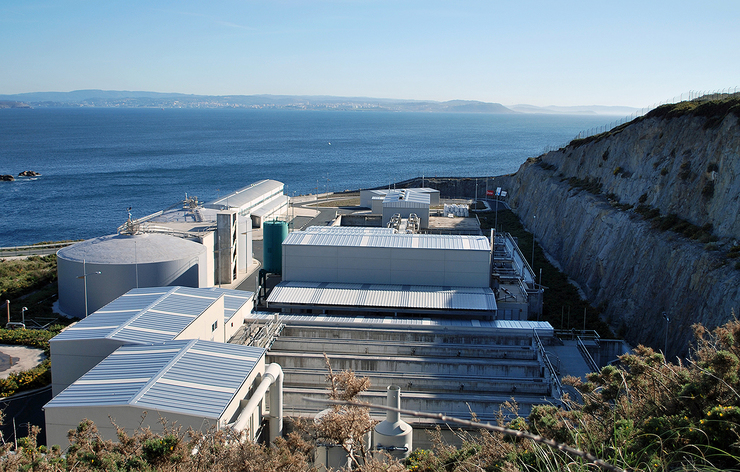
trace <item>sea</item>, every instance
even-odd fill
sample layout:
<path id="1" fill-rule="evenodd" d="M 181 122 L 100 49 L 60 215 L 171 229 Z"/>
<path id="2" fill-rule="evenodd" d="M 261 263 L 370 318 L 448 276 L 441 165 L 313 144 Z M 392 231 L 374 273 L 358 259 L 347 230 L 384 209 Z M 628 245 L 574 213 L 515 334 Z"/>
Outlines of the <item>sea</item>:
<path id="1" fill-rule="evenodd" d="M 31 109 L 0 109 L 0 174 L 16 175 L 15 182 L 0 182 L 0 248 L 41 242 L 90 238 L 113 233 L 126 220 L 129 207 L 134 218 L 142 217 L 182 201 L 187 195 L 208 202 L 262 179 L 274 179 L 285 183 L 285 193 L 290 196 L 386 186 L 413 177 L 480 177 L 514 173 L 527 158 L 541 155 L 546 147 L 563 145 L 583 130 L 603 125 L 614 117 L 591 115 L 488 114 L 230 109 L 35 108 Z M 20 178 L 18 173 L 29 170 L 41 173 L 37 178 Z"/>

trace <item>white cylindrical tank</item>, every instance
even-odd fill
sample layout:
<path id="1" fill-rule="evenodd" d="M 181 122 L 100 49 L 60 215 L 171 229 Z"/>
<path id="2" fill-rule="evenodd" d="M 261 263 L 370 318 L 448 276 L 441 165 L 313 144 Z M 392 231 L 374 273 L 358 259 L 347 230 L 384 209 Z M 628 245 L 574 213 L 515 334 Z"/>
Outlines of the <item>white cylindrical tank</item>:
<path id="1" fill-rule="evenodd" d="M 373 450 L 380 451 L 385 451 L 393 457 L 400 460 L 407 458 L 412 450 L 412 440 L 413 430 L 411 426 L 400 418 L 400 413 L 396 411 L 388 411 L 385 420 L 381 422 L 375 427 L 373 437 Z M 400 409 L 400 387 L 394 385 L 388 386 L 387 401 L 387 406 L 393 408 Z"/>
<path id="2" fill-rule="evenodd" d="M 60 249 L 57 254 L 59 301 L 59 309 L 67 315 L 83 318 L 86 314 L 86 301 L 88 315 L 135 287 L 184 286 L 196 288 L 206 286 L 206 248 L 202 244 L 169 235 L 144 233 L 133 235 L 110 235 L 88 240 Z"/>

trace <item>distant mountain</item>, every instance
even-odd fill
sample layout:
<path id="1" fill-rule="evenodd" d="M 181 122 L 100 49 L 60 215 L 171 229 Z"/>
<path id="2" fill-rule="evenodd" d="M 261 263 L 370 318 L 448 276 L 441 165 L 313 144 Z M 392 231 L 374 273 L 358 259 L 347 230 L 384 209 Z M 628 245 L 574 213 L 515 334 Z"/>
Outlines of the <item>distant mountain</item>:
<path id="1" fill-rule="evenodd" d="M 598 105 L 586 106 L 551 106 L 541 107 L 524 104 L 518 104 L 507 107 L 513 110 L 522 113 L 558 114 L 603 115 L 610 115 L 627 116 L 640 109 L 636 108 L 621 106 L 602 106 Z"/>
<path id="2" fill-rule="evenodd" d="M 262 95 L 238 95 L 216 96 L 136 91 L 79 90 L 70 92 L 40 92 L 11 95 L 0 95 L 0 100 L 22 101 L 33 107 L 120 107 L 133 108 L 150 107 L 173 108 L 258 108 L 329 110 L 374 110 L 397 111 L 476 113 L 507 114 L 516 112 L 498 103 L 458 100 L 444 102 L 369 98 L 363 97 Z"/>

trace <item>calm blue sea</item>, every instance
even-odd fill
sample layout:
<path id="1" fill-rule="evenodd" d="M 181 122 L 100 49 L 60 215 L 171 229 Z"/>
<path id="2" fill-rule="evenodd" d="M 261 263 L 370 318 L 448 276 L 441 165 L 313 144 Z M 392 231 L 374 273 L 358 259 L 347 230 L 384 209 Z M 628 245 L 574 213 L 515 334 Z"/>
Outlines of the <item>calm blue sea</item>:
<path id="1" fill-rule="evenodd" d="M 289 111 L 199 109 L 0 109 L 0 174 L 16 174 L 27 169 L 42 173 L 42 177 L 0 183 L 0 246 L 13 246 L 53 240 L 88 238 L 112 233 L 126 219 L 128 206 L 136 218 L 170 206 L 188 195 L 196 195 L 203 201 L 212 200 L 257 180 L 269 178 L 284 182 L 289 195 L 379 186 L 417 176 L 490 176 L 514 172 L 526 158 L 541 154 L 545 146 L 563 144 L 584 129 L 608 123 L 610 117 L 586 116 L 447 114 L 371 112 Z"/>

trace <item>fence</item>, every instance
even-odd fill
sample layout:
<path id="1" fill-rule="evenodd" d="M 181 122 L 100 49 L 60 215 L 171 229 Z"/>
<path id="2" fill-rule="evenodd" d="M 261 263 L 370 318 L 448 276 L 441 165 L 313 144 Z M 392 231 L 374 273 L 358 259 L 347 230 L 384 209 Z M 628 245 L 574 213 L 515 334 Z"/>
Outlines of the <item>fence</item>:
<path id="1" fill-rule="evenodd" d="M 679 103 L 685 101 L 699 100 L 699 99 L 707 101 L 730 97 L 731 96 L 740 96 L 739 87 L 735 87 L 712 91 L 690 91 L 679 95 L 672 98 L 635 111 L 630 115 L 601 126 L 590 128 L 580 132 L 572 139 L 581 139 L 607 132 L 612 129 L 646 114 L 654 109 L 663 105 Z M 549 145 L 544 148 L 543 152 L 545 153 L 558 150 L 567 146 L 571 141 L 558 145 Z"/>

